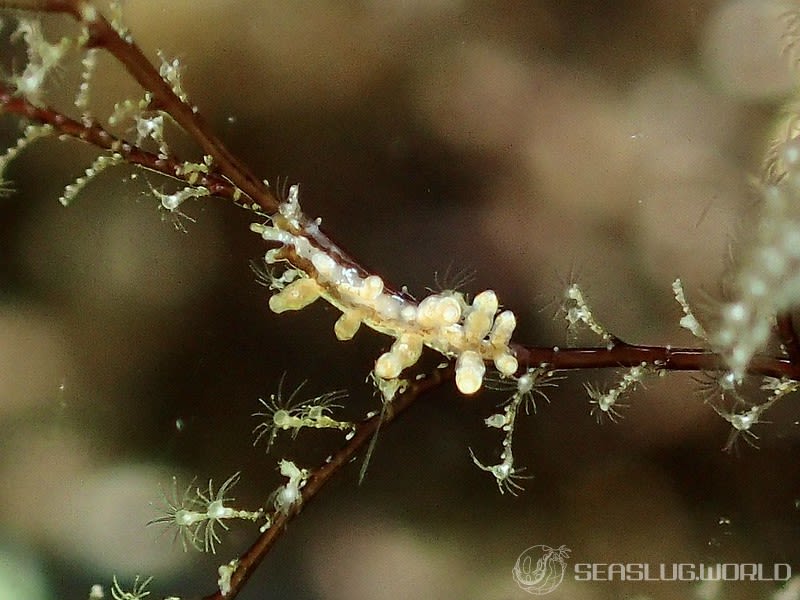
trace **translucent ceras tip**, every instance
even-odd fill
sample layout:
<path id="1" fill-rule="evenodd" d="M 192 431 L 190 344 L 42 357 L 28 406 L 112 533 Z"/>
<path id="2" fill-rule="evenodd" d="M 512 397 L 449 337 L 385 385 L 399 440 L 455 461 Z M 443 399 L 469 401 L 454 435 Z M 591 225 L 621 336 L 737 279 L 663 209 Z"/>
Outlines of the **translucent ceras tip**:
<path id="1" fill-rule="evenodd" d="M 456 362 L 455 372 L 456 386 L 462 394 L 469 395 L 473 394 L 481 388 L 485 371 L 485 365 L 480 355 L 476 351 L 468 350 L 459 355 Z"/>

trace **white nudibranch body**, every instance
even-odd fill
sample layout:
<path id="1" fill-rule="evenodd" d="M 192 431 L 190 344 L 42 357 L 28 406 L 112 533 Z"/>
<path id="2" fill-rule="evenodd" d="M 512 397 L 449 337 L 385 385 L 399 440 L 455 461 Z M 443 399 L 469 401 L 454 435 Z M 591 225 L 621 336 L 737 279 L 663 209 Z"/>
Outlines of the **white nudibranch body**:
<path id="1" fill-rule="evenodd" d="M 298 199 L 298 186 L 292 185 L 286 200 L 266 224 L 251 224 L 251 229 L 267 241 L 279 243 L 281 247 L 269 250 L 265 256 L 266 264 L 291 261 L 283 250 L 287 249 L 312 266 L 314 272 L 304 272 L 270 298 L 269 307 L 276 313 L 292 310 L 300 310 L 320 297 L 343 312 L 333 327 L 338 340 L 350 340 L 362 324 L 396 339 L 390 348 L 376 360 L 374 374 L 384 380 L 397 379 L 403 370 L 414 365 L 420 357 L 424 345 L 456 361 L 456 385 L 463 394 L 473 394 L 481 388 L 487 361 L 491 361 L 502 376 L 510 377 L 518 370 L 518 363 L 510 344 L 516 321 L 515 315 L 509 310 L 500 312 L 496 294 L 491 290 L 480 292 L 469 304 L 461 292 L 447 291 L 431 294 L 417 303 L 408 297 L 386 290 L 382 279 L 376 275 L 364 275 L 340 258 L 345 255 L 319 231 L 317 223 L 302 216 Z M 301 271 L 299 264 L 291 267 Z"/>

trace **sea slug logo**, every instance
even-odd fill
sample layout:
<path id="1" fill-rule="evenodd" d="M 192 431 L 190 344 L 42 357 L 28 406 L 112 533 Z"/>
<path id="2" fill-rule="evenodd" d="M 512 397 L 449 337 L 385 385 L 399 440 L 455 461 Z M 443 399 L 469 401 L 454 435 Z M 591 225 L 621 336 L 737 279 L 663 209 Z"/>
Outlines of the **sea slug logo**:
<path id="1" fill-rule="evenodd" d="M 528 548 L 519 555 L 512 571 L 514 579 L 523 591 L 536 595 L 544 595 L 554 590 L 563 580 L 566 568 L 566 561 L 571 550 L 563 545 L 557 548 L 544 545 L 537 545 Z"/>

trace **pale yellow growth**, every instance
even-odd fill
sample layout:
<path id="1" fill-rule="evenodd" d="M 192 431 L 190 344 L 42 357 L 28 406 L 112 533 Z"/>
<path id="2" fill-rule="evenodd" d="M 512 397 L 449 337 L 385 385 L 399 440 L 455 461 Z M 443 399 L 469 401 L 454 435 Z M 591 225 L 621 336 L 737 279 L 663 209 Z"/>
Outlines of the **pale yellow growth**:
<path id="1" fill-rule="evenodd" d="M 362 321 L 357 311 L 348 311 L 343 313 L 334 326 L 334 331 L 337 338 L 342 341 L 346 341 L 352 339 L 360 327 Z"/>
<path id="2" fill-rule="evenodd" d="M 499 307 L 498 299 L 494 291 L 490 290 L 486 290 L 478 294 L 474 299 L 472 305 L 472 309 L 465 318 L 464 323 L 464 332 L 466 339 L 472 342 L 476 342 L 484 338 L 490 331 L 492 327 L 494 317 Z"/>
<path id="3" fill-rule="evenodd" d="M 513 332 L 516 326 L 516 319 L 513 312 L 506 310 L 501 313 L 495 318 L 493 327 L 490 333 L 489 338 L 490 343 L 497 348 L 504 348 L 510 343 Z"/>
<path id="4" fill-rule="evenodd" d="M 403 333 L 396 340 L 389 351 L 380 356 L 376 362 L 375 369 L 376 376 L 385 379 L 393 379 L 398 377 L 403 370 L 415 364 L 421 355 L 423 344 L 423 340 L 421 336 L 409 333 Z"/>
<path id="5" fill-rule="evenodd" d="M 377 299 L 383 292 L 384 287 L 384 283 L 380 277 L 375 275 L 371 275 L 364 279 L 363 285 L 359 289 L 360 295 L 364 300 L 373 301 Z"/>
<path id="6" fill-rule="evenodd" d="M 424 328 L 437 327 L 443 325 L 451 325 L 456 323 L 460 320 L 462 313 L 463 298 L 454 294 L 435 294 L 425 298 L 421 301 L 417 310 L 416 320 L 419 325 Z"/>
<path id="7" fill-rule="evenodd" d="M 512 376 L 518 369 L 519 365 L 517 360 L 512 354 L 501 354 L 494 358 L 494 362 L 495 366 L 500 373 L 505 376 L 508 377 Z"/>
<path id="8" fill-rule="evenodd" d="M 320 297 L 321 289 L 315 280 L 308 278 L 301 278 L 290 283 L 282 290 L 270 298 L 269 305 L 271 310 L 276 313 L 280 313 L 291 310 L 299 310 L 307 306 Z"/>
<path id="9" fill-rule="evenodd" d="M 472 394 L 476 392 L 481 388 L 485 371 L 485 366 L 483 360 L 479 354 L 472 350 L 467 350 L 459 355 L 456 364 L 456 384 L 460 392 L 466 395 Z"/>

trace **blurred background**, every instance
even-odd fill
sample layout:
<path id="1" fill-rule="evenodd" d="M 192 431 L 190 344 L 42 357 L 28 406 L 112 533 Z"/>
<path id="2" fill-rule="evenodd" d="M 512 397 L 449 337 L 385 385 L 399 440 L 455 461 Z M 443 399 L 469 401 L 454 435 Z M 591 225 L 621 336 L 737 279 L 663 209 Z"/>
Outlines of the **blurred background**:
<path id="1" fill-rule="evenodd" d="M 187 93 L 230 148 L 265 179 L 300 183 L 302 205 L 340 245 L 385 279 L 422 297 L 428 288 L 453 287 L 463 272 L 474 274 L 463 291 L 493 289 L 518 318 L 518 342 L 564 346 L 568 337 L 557 307 L 567 283 L 580 282 L 598 320 L 631 343 L 693 345 L 669 286 L 680 275 L 700 316 L 711 313 L 737 233 L 752 225 L 752 188 L 782 107 L 798 79 L 782 49 L 788 4 L 761 0 L 661 0 L 486 2 L 469 0 L 257 1 L 128 1 L 125 22 L 147 54 L 181 58 Z M 153 595 L 198 596 L 215 590 L 217 566 L 238 555 L 257 536 L 253 525 L 233 523 L 216 555 L 185 554 L 169 532 L 143 525 L 156 515 L 174 474 L 183 486 L 243 473 L 233 495 L 239 508 L 256 509 L 282 481 L 276 469 L 281 456 L 311 468 L 343 443 L 338 433 L 306 431 L 271 448 L 252 447 L 258 400 L 274 393 L 284 372 L 288 390 L 305 380 L 309 395 L 344 388 L 351 394 L 339 416 L 356 419 L 379 406 L 364 378 L 389 340 L 366 330 L 344 345 L 332 335 L 336 311 L 320 304 L 296 314 L 273 315 L 248 263 L 263 254 L 263 245 L 248 229 L 252 216 L 217 199 L 185 204 L 184 234 L 160 214 L 149 186 L 171 192 L 171 182 L 121 167 L 104 172 L 65 210 L 56 199 L 96 154 L 76 143 L 44 140 L 25 150 L 6 172 L 15 190 L 0 203 L 0 598 L 86 598 L 91 584 L 154 574 Z M 515 460 L 530 475 L 520 496 L 500 495 L 492 478 L 472 465 L 469 448 L 487 465 L 496 462 L 502 438 L 482 423 L 505 397 L 489 390 L 467 399 L 446 388 L 423 400 L 379 438 L 363 485 L 356 485 L 360 461 L 339 476 L 296 520 L 244 592 L 241 598 L 357 599 L 406 598 L 512 599 L 530 597 L 512 580 L 512 567 L 525 548 L 541 544 L 571 548 L 569 563 L 789 563 L 800 573 L 799 412 L 792 397 L 770 410 L 755 449 L 740 440 L 733 453 L 722 452 L 730 430 L 698 393 L 703 377 L 670 373 L 628 397 L 619 423 L 596 423 L 583 384 L 613 385 L 614 372 L 571 374 L 515 430 Z M 550 598 L 752 598 L 768 596 L 775 584 L 578 583 L 568 575 Z M 106 116 L 117 101 L 142 96 L 117 65 L 103 57 L 93 85 L 92 110 Z M 51 81 L 49 99 L 68 111 L 78 83 L 77 56 Z M 4 69 L 22 69 L 24 50 L 7 44 L 15 19 L 3 15 Z M 17 118 L 1 116 L 2 149 L 13 144 L 21 131 Z M 196 159 L 197 149 L 173 130 L 168 139 L 175 154 Z M 67 19 L 47 17 L 46 29 L 54 38 L 77 30 Z"/>

